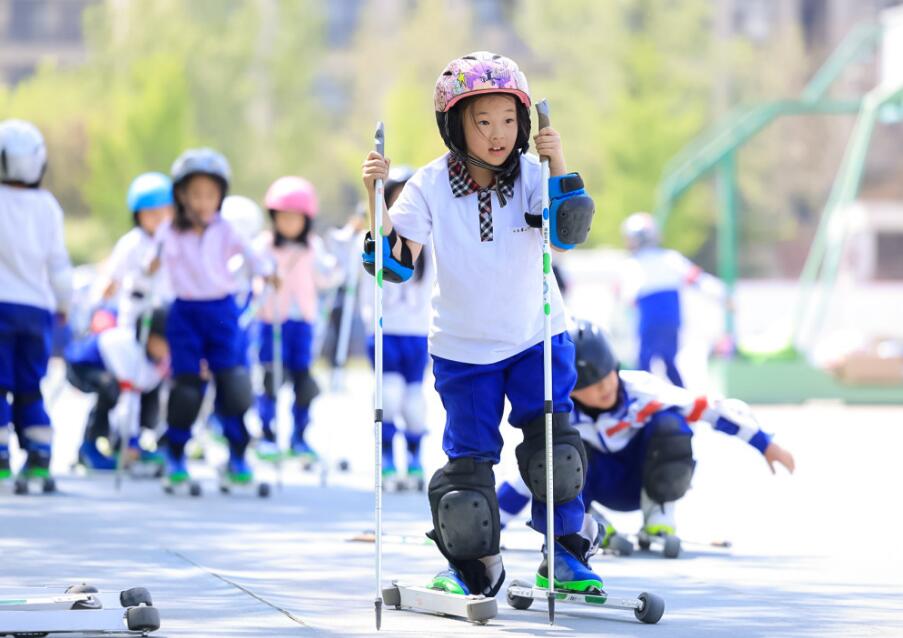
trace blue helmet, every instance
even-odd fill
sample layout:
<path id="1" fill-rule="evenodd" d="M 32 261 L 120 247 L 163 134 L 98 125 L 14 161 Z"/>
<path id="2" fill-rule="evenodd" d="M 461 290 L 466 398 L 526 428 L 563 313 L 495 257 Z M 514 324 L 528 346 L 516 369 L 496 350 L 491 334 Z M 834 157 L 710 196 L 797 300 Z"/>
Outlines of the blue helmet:
<path id="1" fill-rule="evenodd" d="M 140 175 L 133 180 L 128 190 L 127 203 L 129 210 L 134 214 L 144 209 L 173 204 L 172 181 L 168 176 L 158 172 L 148 172 Z"/>

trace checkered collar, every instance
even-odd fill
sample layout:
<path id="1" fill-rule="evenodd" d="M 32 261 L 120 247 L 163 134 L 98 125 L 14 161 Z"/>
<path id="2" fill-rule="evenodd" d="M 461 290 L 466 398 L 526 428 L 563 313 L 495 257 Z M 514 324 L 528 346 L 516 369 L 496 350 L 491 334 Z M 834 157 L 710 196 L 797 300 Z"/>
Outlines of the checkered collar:
<path id="1" fill-rule="evenodd" d="M 496 190 L 499 195 L 500 201 L 503 207 L 505 202 L 513 196 L 514 190 L 513 180 L 504 180 L 497 185 L 494 180 L 493 185 L 483 188 L 473 179 L 467 169 L 466 164 L 452 153 L 448 153 L 448 173 L 450 186 L 455 197 L 463 197 L 476 192 Z"/>

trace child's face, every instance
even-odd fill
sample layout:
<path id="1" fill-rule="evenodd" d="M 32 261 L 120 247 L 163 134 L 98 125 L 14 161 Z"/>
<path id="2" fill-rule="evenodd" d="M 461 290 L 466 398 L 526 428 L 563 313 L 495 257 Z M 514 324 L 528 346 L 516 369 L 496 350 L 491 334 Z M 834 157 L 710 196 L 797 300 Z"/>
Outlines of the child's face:
<path id="1" fill-rule="evenodd" d="M 492 94 L 476 98 L 467 104 L 463 119 L 464 135 L 468 153 L 494 166 L 501 166 L 515 147 L 518 131 L 516 104 L 514 96 L 503 94 Z"/>
<path id="2" fill-rule="evenodd" d="M 605 411 L 611 409 L 616 405 L 618 397 L 618 375 L 617 370 L 613 370 L 607 375 L 595 383 L 579 390 L 575 390 L 571 393 L 571 397 L 585 406 L 591 408 Z"/>
<path id="3" fill-rule="evenodd" d="M 222 196 L 223 195 L 220 184 L 217 180 L 207 175 L 197 174 L 189 178 L 186 183 L 176 190 L 176 195 L 181 203 L 188 211 L 189 218 L 196 225 L 205 226 L 213 222 L 221 204 Z"/>
<path id="4" fill-rule="evenodd" d="M 163 336 L 155 334 L 148 335 L 146 349 L 147 347 L 147 353 L 150 359 L 157 363 L 169 360 L 170 352 L 167 340 Z"/>
<path id="5" fill-rule="evenodd" d="M 288 211 L 276 211 L 274 215 L 274 225 L 277 232 L 284 237 L 292 239 L 298 237 L 305 229 L 307 222 L 307 216 L 299 213 Z"/>
<path id="6" fill-rule="evenodd" d="M 156 207 L 142 209 L 137 214 L 137 218 L 139 226 L 150 235 L 153 235 L 162 222 L 172 217 L 172 205 L 164 205 Z"/>

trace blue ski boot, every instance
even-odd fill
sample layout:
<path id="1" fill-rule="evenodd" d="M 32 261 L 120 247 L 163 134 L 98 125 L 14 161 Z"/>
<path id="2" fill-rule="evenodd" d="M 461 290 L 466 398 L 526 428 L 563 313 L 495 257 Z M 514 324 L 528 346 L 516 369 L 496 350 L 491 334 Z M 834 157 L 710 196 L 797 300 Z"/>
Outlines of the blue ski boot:
<path id="1" fill-rule="evenodd" d="M 178 491 L 187 490 L 191 496 L 201 496 L 201 490 L 200 484 L 192 480 L 187 469 L 186 459 L 184 452 L 184 448 L 182 448 L 182 453 L 177 456 L 173 454 L 171 450 L 166 450 L 164 455 L 165 461 L 165 471 L 163 477 L 163 483 L 164 491 L 168 494 L 173 494 Z"/>
<path id="2" fill-rule="evenodd" d="M 12 476 L 10 461 L 10 456 L 8 447 L 4 446 L 0 446 L 0 481 L 9 480 Z"/>
<path id="3" fill-rule="evenodd" d="M 603 582 L 600 576 L 593 572 L 585 561 L 578 558 L 556 540 L 554 556 L 554 589 L 571 592 L 588 594 L 603 595 Z M 543 547 L 543 559 L 537 571 L 535 582 L 536 587 L 548 589 L 548 564 L 547 555 Z"/>
<path id="4" fill-rule="evenodd" d="M 427 588 L 454 594 L 461 595 L 470 595 L 471 591 L 458 570 L 450 565 L 444 570 L 439 572 L 432 580 Z"/>
<path id="5" fill-rule="evenodd" d="M 227 467 L 227 480 L 233 485 L 244 486 L 252 484 L 254 479 L 253 475 L 253 471 L 246 461 L 243 457 L 233 457 L 229 459 Z"/>
<path id="6" fill-rule="evenodd" d="M 115 470 L 117 466 L 116 458 L 104 454 L 99 450 L 95 441 L 85 440 L 79 448 L 78 456 L 79 462 L 86 468 L 90 470 L 103 471 L 108 471 Z"/>

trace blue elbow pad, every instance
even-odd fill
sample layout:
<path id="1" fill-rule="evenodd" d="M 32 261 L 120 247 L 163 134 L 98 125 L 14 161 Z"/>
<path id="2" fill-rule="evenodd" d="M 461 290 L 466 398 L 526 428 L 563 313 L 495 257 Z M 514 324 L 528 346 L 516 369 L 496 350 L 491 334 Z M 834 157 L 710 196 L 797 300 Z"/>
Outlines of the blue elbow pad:
<path id="1" fill-rule="evenodd" d="M 393 283 L 400 283 L 409 280 L 415 271 L 411 252 L 408 246 L 403 242 L 401 252 L 401 261 L 396 260 L 392 254 L 392 249 L 398 240 L 398 237 L 394 230 L 387 236 L 383 237 L 383 280 Z M 375 268 L 375 243 L 370 232 L 366 233 L 364 240 L 364 249 L 362 255 L 363 266 L 367 273 L 374 276 Z"/>
<path id="2" fill-rule="evenodd" d="M 549 181 L 550 217 L 550 241 L 555 247 L 569 251 L 576 245 L 584 243 L 588 237 L 594 212 L 594 202 L 585 192 L 582 177 L 577 173 L 570 173 L 566 175 L 551 177 Z"/>

